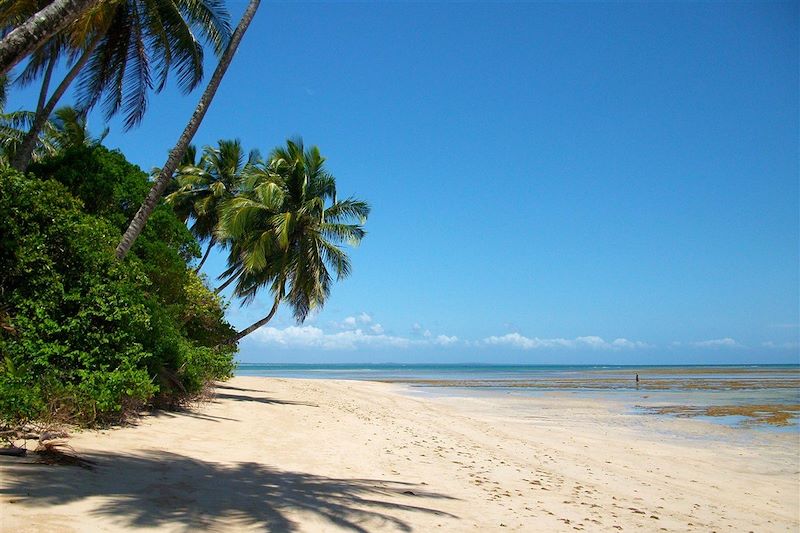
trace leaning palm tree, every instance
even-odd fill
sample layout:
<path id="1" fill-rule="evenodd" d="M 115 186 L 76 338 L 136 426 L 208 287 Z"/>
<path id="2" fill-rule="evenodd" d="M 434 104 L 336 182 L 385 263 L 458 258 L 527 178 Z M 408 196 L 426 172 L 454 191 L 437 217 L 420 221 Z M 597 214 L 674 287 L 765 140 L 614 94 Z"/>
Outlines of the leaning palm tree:
<path id="1" fill-rule="evenodd" d="M 13 166 L 25 171 L 35 144 L 39 129 L 73 81 L 78 78 L 78 107 L 86 113 L 102 99 L 106 120 L 120 111 L 125 113 L 124 129 L 128 129 L 138 124 L 145 113 L 149 91 L 158 92 L 164 88 L 170 71 L 177 72 L 179 87 L 187 93 L 198 85 L 203 76 L 203 48 L 194 35 L 199 32 L 217 53 L 221 53 L 230 36 L 229 18 L 221 0 L 120 0 L 113 2 L 105 2 L 87 12 L 33 56 L 20 77 L 20 81 L 29 82 L 41 75 L 42 81 L 36 119 L 17 154 Z M 53 66 L 65 54 L 73 64 L 50 97 L 46 98 Z M 13 22 L 14 11 L 0 11 L 1 23 Z"/>
<path id="2" fill-rule="evenodd" d="M 343 248 L 343 244 L 357 245 L 365 235 L 363 227 L 370 210 L 366 203 L 352 198 L 341 201 L 337 199 L 335 179 L 324 167 L 324 160 L 316 146 L 304 151 L 302 140 L 294 140 L 272 152 L 267 166 L 263 168 L 251 191 L 243 193 L 224 204 L 217 233 L 218 238 L 231 240 L 234 244 L 229 262 L 234 272 L 238 271 L 234 295 L 243 298 L 243 304 L 250 304 L 261 289 L 268 288 L 273 298 L 273 305 L 265 317 L 238 333 L 228 341 L 233 344 L 271 320 L 282 301 L 289 305 L 296 320 L 301 324 L 313 309 L 322 307 L 330 294 L 333 278 L 340 279 L 347 277 L 351 270 L 350 260 Z"/>
<path id="3" fill-rule="evenodd" d="M 125 257 L 143 229 L 145 225 L 170 181 L 178 165 L 181 161 L 194 135 L 199 127 L 234 56 L 236 51 L 260 4 L 260 0 L 250 0 L 218 64 L 187 125 L 173 148 L 147 196 L 127 228 L 116 248 L 115 255 L 120 260 Z"/>
<path id="4" fill-rule="evenodd" d="M 252 151 L 246 155 L 240 141 L 236 140 L 219 140 L 217 148 L 209 146 L 205 147 L 199 164 L 185 165 L 179 168 L 176 174 L 178 189 L 166 197 L 166 201 L 174 206 L 177 212 L 184 220 L 191 218 L 193 222 L 190 229 L 197 239 L 208 241 L 206 250 L 195 272 L 200 270 L 217 242 L 214 232 L 218 224 L 220 206 L 238 193 L 254 165 L 258 161 L 259 155 L 257 151 Z"/>

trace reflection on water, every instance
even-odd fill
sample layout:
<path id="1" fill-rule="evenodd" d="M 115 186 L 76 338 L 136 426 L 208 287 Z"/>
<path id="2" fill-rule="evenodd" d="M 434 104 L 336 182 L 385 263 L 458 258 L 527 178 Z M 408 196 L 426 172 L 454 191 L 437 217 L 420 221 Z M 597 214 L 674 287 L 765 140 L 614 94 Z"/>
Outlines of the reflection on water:
<path id="1" fill-rule="evenodd" d="M 697 418 L 736 427 L 778 428 L 800 432 L 800 365 L 696 366 L 563 366 L 505 365 L 309 365 L 272 364 L 268 365 L 240 365 L 237 375 L 366 380 L 408 384 L 431 392 L 473 395 L 487 393 L 535 396 L 548 392 L 570 392 L 581 397 L 616 400 L 639 413 Z"/>

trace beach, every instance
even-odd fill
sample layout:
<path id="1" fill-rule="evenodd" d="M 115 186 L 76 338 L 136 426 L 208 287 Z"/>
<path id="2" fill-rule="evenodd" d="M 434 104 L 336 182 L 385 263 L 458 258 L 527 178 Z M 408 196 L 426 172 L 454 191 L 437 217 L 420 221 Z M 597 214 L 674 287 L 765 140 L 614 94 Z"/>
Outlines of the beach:
<path id="1" fill-rule="evenodd" d="M 401 384 L 363 381 L 238 377 L 217 386 L 211 398 L 181 412 L 159 412 L 141 417 L 128 427 L 74 433 L 68 441 L 76 454 L 95 463 L 92 469 L 31 464 L 34 458 L 4 458 L 0 464 L 0 530 L 5 531 L 115 531 L 120 530 L 309 531 L 797 531 L 800 526 L 800 442 L 797 434 L 734 428 L 699 420 L 629 413 L 617 403 L 555 393 L 533 397 L 493 394 L 433 394 Z"/>

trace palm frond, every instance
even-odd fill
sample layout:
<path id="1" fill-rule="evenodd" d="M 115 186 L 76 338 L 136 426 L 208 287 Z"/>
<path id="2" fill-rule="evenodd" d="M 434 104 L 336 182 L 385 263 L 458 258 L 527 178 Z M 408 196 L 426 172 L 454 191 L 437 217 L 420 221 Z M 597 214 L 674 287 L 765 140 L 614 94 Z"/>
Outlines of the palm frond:
<path id="1" fill-rule="evenodd" d="M 204 36 L 207 42 L 212 45 L 217 55 L 221 55 L 228 43 L 232 34 L 232 29 L 229 15 L 222 0 L 179 0 L 177 4 L 185 19 Z"/>
<path id="2" fill-rule="evenodd" d="M 366 222 L 371 210 L 370 206 L 365 202 L 351 198 L 342 201 L 336 202 L 325 210 L 325 220 L 333 222 L 337 222 L 354 218 L 362 224 Z"/>
<path id="3" fill-rule="evenodd" d="M 352 246 L 358 246 L 363 238 L 366 234 L 365 230 L 359 225 L 335 223 L 323 223 L 320 228 L 322 236 L 335 242 L 345 242 Z"/>

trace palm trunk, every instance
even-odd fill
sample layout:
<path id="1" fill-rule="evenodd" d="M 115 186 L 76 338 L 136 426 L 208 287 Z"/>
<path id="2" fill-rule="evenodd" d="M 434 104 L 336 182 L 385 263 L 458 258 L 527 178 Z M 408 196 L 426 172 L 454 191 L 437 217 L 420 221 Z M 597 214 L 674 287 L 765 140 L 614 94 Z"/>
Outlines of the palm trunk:
<path id="1" fill-rule="evenodd" d="M 272 308 L 267 316 L 256 322 L 247 328 L 239 332 L 224 344 L 234 344 L 241 340 L 244 337 L 267 323 L 272 319 L 278 308 L 280 302 L 280 298 L 276 298 Z"/>
<path id="2" fill-rule="evenodd" d="M 35 115 L 34 122 L 17 150 L 12 163 L 12 167 L 22 172 L 26 170 L 31 161 L 40 132 L 56 105 L 72 82 L 86 64 L 102 38 L 98 33 L 92 40 L 79 59 L 72 67 L 52 95 L 45 106 Z"/>
<path id="3" fill-rule="evenodd" d="M 49 91 L 49 85 L 53 70 L 58 58 L 54 49 L 50 55 L 46 69 L 43 78 L 36 109 L 36 115 L 41 113 L 47 100 L 47 94 Z"/>
<path id="4" fill-rule="evenodd" d="M 116 257 L 121 260 L 125 257 L 144 227 L 149 217 L 167 186 L 177 166 L 182 159 L 188 146 L 200 125 L 243 36 L 252 20 L 261 0 L 250 0 L 244 13 L 204 92 L 201 97 L 192 116 L 174 148 L 170 152 L 168 159 L 142 205 L 129 225 L 116 249 Z"/>
<path id="5" fill-rule="evenodd" d="M 215 290 L 215 294 L 218 294 L 234 281 L 236 277 L 237 276 L 233 275 L 232 276 L 216 289 Z"/>
<path id="6" fill-rule="evenodd" d="M 216 242 L 216 240 L 213 236 L 210 240 L 205 253 L 201 260 L 201 261 L 194 271 L 196 274 L 200 271 L 207 259 L 209 255 L 211 250 Z"/>
<path id="7" fill-rule="evenodd" d="M 9 33 L 0 42 L 0 75 L 7 74 L 10 69 L 46 42 L 53 35 L 75 20 L 85 11 L 100 0 L 55 0 Z"/>

